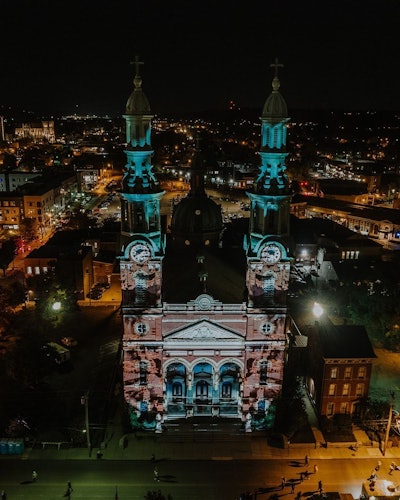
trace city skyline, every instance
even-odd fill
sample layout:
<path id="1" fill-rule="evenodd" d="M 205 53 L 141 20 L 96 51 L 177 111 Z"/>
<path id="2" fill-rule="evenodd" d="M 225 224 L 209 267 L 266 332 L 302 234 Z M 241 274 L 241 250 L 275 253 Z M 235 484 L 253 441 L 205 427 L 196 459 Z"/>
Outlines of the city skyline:
<path id="1" fill-rule="evenodd" d="M 130 5 L 122 1 L 109 2 L 88 0 L 82 5 L 74 1 L 63 4 L 42 0 L 38 2 L 23 0 L 17 4 L 12 2 L 2 6 L 1 28 L 5 48 L 2 55 L 3 77 L 0 86 L 0 106 L 14 106 L 45 113 L 123 115 L 127 97 L 133 89 L 134 66 L 130 64 L 137 54 L 144 64 L 141 68 L 144 91 L 150 100 L 153 113 L 202 111 L 213 109 L 227 109 L 232 99 L 239 108 L 262 108 L 266 96 L 270 92 L 273 70 L 270 66 L 277 57 L 284 67 L 280 70 L 281 90 L 290 109 L 375 109 L 400 110 L 398 90 L 400 75 L 396 59 L 400 44 L 396 28 L 400 6 L 395 0 L 358 2 L 328 1 L 322 6 L 314 0 L 283 7 L 281 2 L 256 2 L 252 5 L 241 1 L 203 2 L 197 6 L 192 3 L 150 1 L 143 5 Z"/>

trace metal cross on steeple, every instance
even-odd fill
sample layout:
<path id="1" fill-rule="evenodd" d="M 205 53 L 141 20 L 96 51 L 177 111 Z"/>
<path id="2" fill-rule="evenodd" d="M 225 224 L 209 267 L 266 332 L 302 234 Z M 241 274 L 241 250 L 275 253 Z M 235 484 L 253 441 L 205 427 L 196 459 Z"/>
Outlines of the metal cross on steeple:
<path id="1" fill-rule="evenodd" d="M 284 65 L 280 63 L 279 62 L 278 58 L 275 58 L 275 62 L 271 64 L 270 63 L 270 67 L 274 67 L 275 69 L 275 75 L 274 75 L 277 79 L 278 75 L 278 68 L 281 67 L 282 67 L 283 69 Z"/>
<path id="2" fill-rule="evenodd" d="M 130 64 L 134 64 L 136 68 L 136 76 L 139 76 L 139 66 L 144 64 L 144 62 L 140 61 L 138 55 L 135 56 L 135 61 L 131 61 Z"/>

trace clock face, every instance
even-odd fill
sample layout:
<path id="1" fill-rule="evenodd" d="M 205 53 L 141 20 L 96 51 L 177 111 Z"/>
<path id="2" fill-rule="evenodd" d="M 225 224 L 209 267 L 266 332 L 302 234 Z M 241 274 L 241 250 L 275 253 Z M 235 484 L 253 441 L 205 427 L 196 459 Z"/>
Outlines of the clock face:
<path id="1" fill-rule="evenodd" d="M 268 244 L 263 247 L 261 251 L 261 257 L 265 262 L 270 264 L 275 263 L 279 261 L 281 257 L 281 251 L 277 245 L 273 244 Z"/>
<path id="2" fill-rule="evenodd" d="M 151 253 L 149 248 L 146 244 L 140 243 L 136 243 L 138 244 L 133 245 L 130 251 L 130 256 L 133 261 L 139 264 L 143 264 L 151 257 Z"/>

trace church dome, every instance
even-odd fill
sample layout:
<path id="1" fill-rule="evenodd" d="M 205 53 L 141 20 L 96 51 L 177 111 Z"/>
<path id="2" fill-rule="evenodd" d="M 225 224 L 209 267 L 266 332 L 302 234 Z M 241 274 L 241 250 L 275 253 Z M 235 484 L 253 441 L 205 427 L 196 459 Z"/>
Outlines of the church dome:
<path id="1" fill-rule="evenodd" d="M 208 245 L 219 241 L 223 227 L 221 207 L 208 197 L 194 197 L 188 196 L 180 201 L 174 208 L 171 224 L 171 231 L 174 240 L 178 239 L 193 243 L 200 243 Z"/>
<path id="2" fill-rule="evenodd" d="M 264 119 L 271 123 L 276 123 L 282 121 L 288 117 L 288 112 L 286 102 L 279 91 L 280 85 L 279 79 L 276 75 L 273 80 L 272 85 L 273 90 L 267 99 L 264 105 L 262 115 L 262 119 Z"/>
<path id="3" fill-rule="evenodd" d="M 140 75 L 136 75 L 134 79 L 134 84 L 135 86 L 134 90 L 129 97 L 126 104 L 126 114 L 131 115 L 140 114 L 149 114 L 151 111 L 149 102 L 141 87 L 142 81 Z"/>
<path id="4" fill-rule="evenodd" d="M 220 242 L 223 228 L 221 206 L 215 203 L 212 199 L 207 196 L 204 186 L 204 179 L 206 159 L 197 144 L 192 160 L 190 174 L 190 190 L 186 198 L 182 199 L 174 208 L 171 224 L 172 241 L 176 244 L 193 245 L 198 246 L 209 245 L 213 245 Z"/>

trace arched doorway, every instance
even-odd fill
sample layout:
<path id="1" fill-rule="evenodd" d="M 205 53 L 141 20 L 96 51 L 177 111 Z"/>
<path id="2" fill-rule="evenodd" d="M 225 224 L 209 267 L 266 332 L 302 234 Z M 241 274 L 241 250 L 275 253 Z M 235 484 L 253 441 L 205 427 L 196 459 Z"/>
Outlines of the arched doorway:
<path id="1" fill-rule="evenodd" d="M 239 406 L 240 386 L 240 369 L 238 365 L 232 362 L 228 362 L 221 366 L 219 372 L 219 385 L 218 389 L 219 395 L 219 412 L 220 416 L 237 416 L 240 410 Z"/>
<path id="2" fill-rule="evenodd" d="M 210 363 L 203 362 L 195 365 L 193 369 L 193 411 L 194 415 L 211 415 L 212 411 L 213 391 L 213 369 Z"/>
<path id="3" fill-rule="evenodd" d="M 181 417 L 186 415 L 186 368 L 182 363 L 176 362 L 178 363 L 173 363 L 167 367 L 166 376 L 166 382 L 165 397 L 168 414 L 171 416 Z"/>

